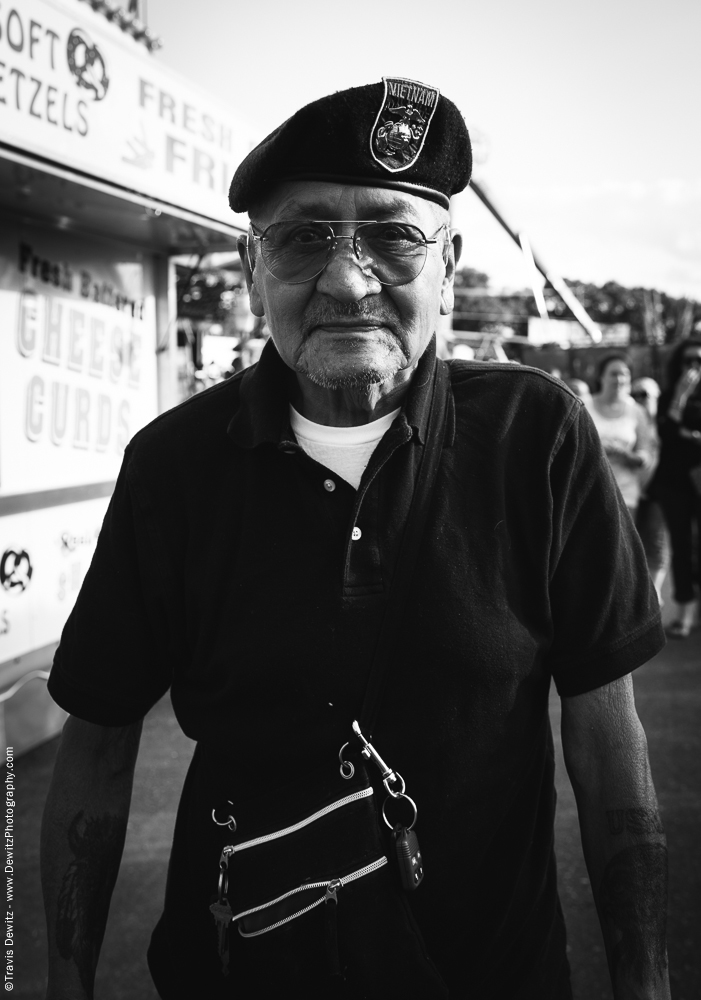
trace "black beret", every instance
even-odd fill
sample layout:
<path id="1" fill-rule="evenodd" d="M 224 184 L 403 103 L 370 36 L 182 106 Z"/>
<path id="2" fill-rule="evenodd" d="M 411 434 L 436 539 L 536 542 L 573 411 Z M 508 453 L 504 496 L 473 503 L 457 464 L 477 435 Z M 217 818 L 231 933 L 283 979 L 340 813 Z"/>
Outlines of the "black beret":
<path id="1" fill-rule="evenodd" d="M 337 92 L 306 105 L 281 125 L 252 150 L 239 166 L 230 185 L 229 202 L 234 212 L 246 212 L 274 183 L 285 180 L 313 180 L 396 189 L 431 200 L 447 208 L 450 196 L 463 190 L 469 182 L 472 163 L 471 145 L 465 122 L 458 108 L 435 88 L 415 81 L 386 76 L 382 82 Z"/>

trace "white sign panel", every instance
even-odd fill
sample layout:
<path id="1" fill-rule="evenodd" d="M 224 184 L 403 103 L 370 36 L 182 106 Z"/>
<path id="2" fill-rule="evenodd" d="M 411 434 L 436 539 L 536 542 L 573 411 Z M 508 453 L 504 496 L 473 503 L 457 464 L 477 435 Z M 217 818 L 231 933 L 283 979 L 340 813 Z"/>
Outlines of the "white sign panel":
<path id="1" fill-rule="evenodd" d="M 0 518 L 0 664 L 58 640 L 64 623 L 75 602 L 79 590 L 92 558 L 96 541 L 109 499 L 98 499 Z"/>
<path id="2" fill-rule="evenodd" d="M 0 233 L 0 496 L 115 480 L 126 444 L 135 431 L 157 415 L 156 330 L 150 259 L 110 244 L 98 244 L 33 227 L 7 223 Z"/>
<path id="3" fill-rule="evenodd" d="M 631 329 L 630 324 L 624 323 L 615 323 L 613 324 L 599 324 L 602 334 L 602 340 L 599 346 L 610 347 L 627 347 L 630 343 Z"/>
<path id="4" fill-rule="evenodd" d="M 555 343 L 563 347 L 570 347 L 571 338 L 580 335 L 586 336 L 579 323 L 573 320 L 558 320 L 550 319 L 546 320 L 536 317 L 528 317 L 528 338 L 534 346 Z"/>
<path id="5" fill-rule="evenodd" d="M 233 115 L 229 107 L 158 63 L 146 48 L 87 6 L 72 0 L 23 0 L 0 4 L 0 136 L 4 142 L 107 181 L 230 225 L 243 222 L 228 209 L 227 194 L 233 171 L 252 146 L 247 126 Z"/>
<path id="6" fill-rule="evenodd" d="M 546 320 L 536 317 L 528 317 L 528 338 L 534 346 L 538 346 L 555 343 L 564 348 L 575 347 L 592 347 L 593 343 L 590 336 L 576 320 L 558 320 L 552 319 Z M 602 334 L 602 341 L 596 346 L 605 347 L 627 347 L 630 342 L 630 325 L 625 323 L 598 324 Z"/>

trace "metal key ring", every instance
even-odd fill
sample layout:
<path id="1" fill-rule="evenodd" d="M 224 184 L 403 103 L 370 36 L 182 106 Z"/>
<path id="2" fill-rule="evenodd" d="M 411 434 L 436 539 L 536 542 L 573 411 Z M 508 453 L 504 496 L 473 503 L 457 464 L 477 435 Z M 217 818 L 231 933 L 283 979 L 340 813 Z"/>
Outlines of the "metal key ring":
<path id="1" fill-rule="evenodd" d="M 216 817 L 216 807 L 212 811 L 212 818 L 216 825 L 223 827 L 228 827 L 234 833 L 238 827 L 234 818 L 231 814 L 223 821 L 219 821 Z M 227 800 L 227 805 L 233 806 L 233 802 L 231 800 Z"/>
<path id="2" fill-rule="evenodd" d="M 222 902 L 224 898 L 226 898 L 228 891 L 228 873 L 227 869 L 222 867 L 220 871 L 218 882 L 218 902 Z"/>
<path id="3" fill-rule="evenodd" d="M 394 799 L 401 798 L 409 802 L 413 808 L 414 814 L 411 824 L 406 827 L 407 830 L 412 830 L 416 822 L 418 811 L 416 804 L 412 798 L 402 792 L 403 793 L 396 793 L 393 797 Z M 389 800 L 389 797 L 383 802 L 382 809 L 382 816 L 385 823 L 392 831 L 395 827 L 387 819 L 385 811 L 386 805 Z"/>
<path id="4" fill-rule="evenodd" d="M 340 763 L 340 773 L 342 778 L 349 781 L 353 776 L 356 771 L 352 762 L 344 760 L 343 756 L 343 752 L 349 744 L 348 742 L 344 743 L 339 752 L 338 756 Z"/>
<path id="5" fill-rule="evenodd" d="M 229 859 L 233 856 L 235 849 L 232 845 L 228 845 L 223 848 L 219 863 L 218 896 L 218 902 L 222 903 L 228 892 L 228 873 Z"/>

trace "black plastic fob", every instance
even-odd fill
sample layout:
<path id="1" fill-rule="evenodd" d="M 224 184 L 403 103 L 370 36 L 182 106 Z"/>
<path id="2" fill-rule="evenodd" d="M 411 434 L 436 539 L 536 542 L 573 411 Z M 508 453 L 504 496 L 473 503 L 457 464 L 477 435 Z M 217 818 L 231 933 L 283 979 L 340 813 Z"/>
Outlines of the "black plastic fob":
<path id="1" fill-rule="evenodd" d="M 400 875 L 403 888 L 408 891 L 414 891 L 421 883 L 424 875 L 423 860 L 416 833 L 412 830 L 399 826 L 394 829 L 395 844 Z"/>

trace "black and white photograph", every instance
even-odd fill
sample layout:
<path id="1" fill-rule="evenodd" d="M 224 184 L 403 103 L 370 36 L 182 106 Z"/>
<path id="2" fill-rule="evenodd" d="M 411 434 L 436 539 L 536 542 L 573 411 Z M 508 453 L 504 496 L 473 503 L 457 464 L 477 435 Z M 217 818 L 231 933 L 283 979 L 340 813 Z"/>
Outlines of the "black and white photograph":
<path id="1" fill-rule="evenodd" d="M 4 763 L 2 987 L 19 1000 L 699 1000 L 701 993 L 701 132 L 698 115 L 701 7 L 691 0 L 559 2 L 257 0 L 0 0 L 0 750 Z"/>

